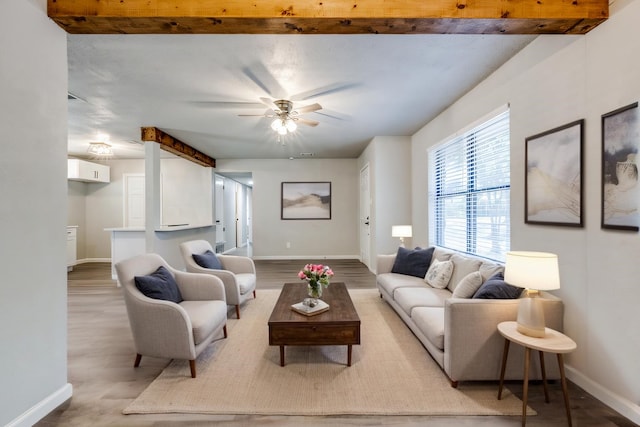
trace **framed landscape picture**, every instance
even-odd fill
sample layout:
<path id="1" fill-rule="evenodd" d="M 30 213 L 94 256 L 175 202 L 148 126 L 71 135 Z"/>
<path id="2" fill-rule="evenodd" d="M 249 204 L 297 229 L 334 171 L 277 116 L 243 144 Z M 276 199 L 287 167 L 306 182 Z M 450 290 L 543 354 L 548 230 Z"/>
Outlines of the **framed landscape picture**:
<path id="1" fill-rule="evenodd" d="M 602 192 L 601 227 L 603 228 L 638 231 L 640 225 L 638 176 L 637 157 L 640 144 L 640 118 L 637 102 L 602 115 Z"/>
<path id="2" fill-rule="evenodd" d="M 282 182 L 281 199 L 281 220 L 287 220 L 331 219 L 331 182 Z"/>
<path id="3" fill-rule="evenodd" d="M 584 120 L 582 119 L 527 138 L 525 156 L 526 169 L 525 176 L 525 223 L 579 227 L 583 227 L 583 144 Z"/>

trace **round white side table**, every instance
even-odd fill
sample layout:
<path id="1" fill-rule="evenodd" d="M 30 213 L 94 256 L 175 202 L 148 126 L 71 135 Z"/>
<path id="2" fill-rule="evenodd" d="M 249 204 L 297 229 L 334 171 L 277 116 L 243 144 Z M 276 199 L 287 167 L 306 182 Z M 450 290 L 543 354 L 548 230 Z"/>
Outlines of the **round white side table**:
<path id="1" fill-rule="evenodd" d="M 501 322 L 498 326 L 498 331 L 505 339 L 502 362 L 498 396 L 498 400 L 501 399 L 503 387 L 505 370 L 507 361 L 510 343 L 513 342 L 522 346 L 525 348 L 523 385 L 523 397 L 522 426 L 526 425 L 526 412 L 528 393 L 528 384 L 531 350 L 537 350 L 539 354 L 543 384 L 545 396 L 545 400 L 548 404 L 549 399 L 544 362 L 544 352 L 553 353 L 557 355 L 566 412 L 569 426 L 572 426 L 568 394 L 564 368 L 563 354 L 572 352 L 576 349 L 577 345 L 571 338 L 555 330 L 549 328 L 545 328 L 545 337 L 540 338 L 527 336 L 517 331 L 517 323 L 514 321 Z"/>

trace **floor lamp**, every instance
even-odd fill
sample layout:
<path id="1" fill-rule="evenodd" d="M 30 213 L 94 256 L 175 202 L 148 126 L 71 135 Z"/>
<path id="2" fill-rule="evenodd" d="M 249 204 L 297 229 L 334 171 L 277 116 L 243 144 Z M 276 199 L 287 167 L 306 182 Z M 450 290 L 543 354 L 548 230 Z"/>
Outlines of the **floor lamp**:
<path id="1" fill-rule="evenodd" d="M 506 254 L 504 280 L 509 284 L 526 289 L 527 297 L 521 298 L 519 305 L 517 317 L 517 330 L 524 335 L 541 338 L 545 336 L 545 323 L 543 306 L 538 291 L 560 289 L 558 258 L 555 254 L 543 252 L 513 251 Z"/>

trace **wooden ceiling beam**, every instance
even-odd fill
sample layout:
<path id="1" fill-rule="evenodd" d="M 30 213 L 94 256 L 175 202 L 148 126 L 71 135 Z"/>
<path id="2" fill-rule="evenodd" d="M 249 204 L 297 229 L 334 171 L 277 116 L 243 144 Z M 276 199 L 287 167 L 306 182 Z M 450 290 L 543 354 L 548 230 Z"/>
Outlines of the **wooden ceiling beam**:
<path id="1" fill-rule="evenodd" d="M 608 18 L 609 14 L 608 0 L 369 0 L 362 2 L 355 0 L 300 0 L 285 2 L 278 0 L 101 0 L 48 0 L 48 16 L 69 33 L 80 34 L 368 34 L 585 34 Z"/>
<path id="2" fill-rule="evenodd" d="M 141 127 L 141 140 L 145 142 L 155 142 L 160 144 L 160 148 L 166 151 L 191 161 L 202 166 L 216 168 L 216 160 L 183 142 L 177 139 L 155 127 Z"/>

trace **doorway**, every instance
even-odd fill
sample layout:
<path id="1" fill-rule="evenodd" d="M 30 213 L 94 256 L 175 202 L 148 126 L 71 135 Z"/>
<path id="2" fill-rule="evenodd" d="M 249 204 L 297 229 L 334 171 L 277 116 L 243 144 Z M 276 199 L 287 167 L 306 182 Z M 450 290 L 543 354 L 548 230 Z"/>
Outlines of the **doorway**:
<path id="1" fill-rule="evenodd" d="M 367 164 L 360 170 L 360 213 L 359 217 L 360 253 L 360 261 L 364 264 L 371 270 L 370 259 L 371 237 L 371 207 L 370 184 L 370 178 L 369 165 Z"/>

